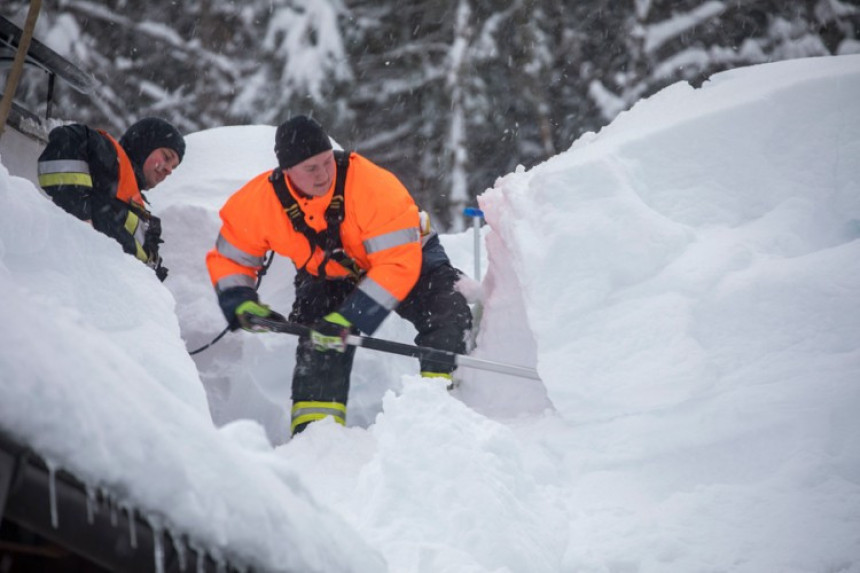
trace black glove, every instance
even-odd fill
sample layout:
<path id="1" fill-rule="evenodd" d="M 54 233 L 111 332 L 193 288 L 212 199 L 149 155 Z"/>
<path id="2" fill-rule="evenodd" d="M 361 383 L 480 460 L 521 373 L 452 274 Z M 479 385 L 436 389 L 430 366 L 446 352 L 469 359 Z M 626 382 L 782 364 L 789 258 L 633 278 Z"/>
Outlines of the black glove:
<path id="1" fill-rule="evenodd" d="M 156 276 L 162 282 L 164 282 L 168 275 L 169 269 L 161 264 L 160 260 L 155 270 Z"/>
<path id="2" fill-rule="evenodd" d="M 167 278 L 169 270 L 162 264 L 162 260 L 159 254 L 159 245 L 164 242 L 161 238 L 161 223 L 159 217 L 151 216 L 147 222 L 147 228 L 144 235 L 144 241 L 143 248 L 148 257 L 147 264 L 152 267 L 155 271 L 157 277 L 162 283 Z"/>
<path id="3" fill-rule="evenodd" d="M 236 311 L 241 304 L 247 301 L 258 301 L 257 293 L 252 287 L 230 287 L 222 291 L 217 291 L 219 305 L 222 311 L 231 331 L 241 328 Z"/>
<path id="4" fill-rule="evenodd" d="M 164 242 L 161 238 L 162 229 L 160 219 L 152 215 L 147 222 L 147 228 L 144 235 L 144 239 L 143 248 L 149 256 L 151 261 L 158 257 L 159 245 Z"/>

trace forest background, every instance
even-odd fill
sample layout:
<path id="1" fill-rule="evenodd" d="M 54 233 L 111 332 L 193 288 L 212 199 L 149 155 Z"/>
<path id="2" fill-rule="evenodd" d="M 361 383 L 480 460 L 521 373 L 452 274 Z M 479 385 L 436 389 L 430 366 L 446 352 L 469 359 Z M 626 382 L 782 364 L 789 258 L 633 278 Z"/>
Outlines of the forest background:
<path id="1" fill-rule="evenodd" d="M 498 178 L 522 165 L 529 168 L 568 148 L 583 132 L 596 131 L 640 99 L 680 80 L 697 87 L 716 71 L 779 60 L 860 52 L 860 0 L 567 0 L 147 0 L 45 0 L 37 23 L 36 37 L 95 77 L 99 87 L 94 94 L 82 95 L 57 82 L 52 115 L 64 120 L 86 123 L 118 135 L 141 116 L 164 116 L 188 133 L 226 125 L 278 124 L 297 112 L 315 115 L 344 149 L 354 149 L 396 173 L 423 207 L 433 213 L 439 230 L 458 232 L 467 224 L 461 212 Z M 27 73 L 15 97 L 32 110 L 44 105 L 48 83 L 39 74 Z M 0 14 L 22 26 L 28 10 L 28 0 L 3 0 Z"/>

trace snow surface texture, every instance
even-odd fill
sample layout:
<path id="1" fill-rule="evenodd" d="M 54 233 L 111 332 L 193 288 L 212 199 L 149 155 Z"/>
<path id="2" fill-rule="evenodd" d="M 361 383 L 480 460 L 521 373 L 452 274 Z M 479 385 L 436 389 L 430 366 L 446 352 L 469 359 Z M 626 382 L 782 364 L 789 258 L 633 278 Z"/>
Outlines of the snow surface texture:
<path id="1" fill-rule="evenodd" d="M 285 431 L 295 342 L 290 336 L 234 333 L 192 359 L 185 353 L 211 340 L 224 326 L 202 261 L 219 228 L 217 209 L 246 179 L 273 166 L 273 126 L 220 128 L 189 135 L 186 159 L 173 176 L 149 195 L 165 227 L 164 257 L 172 272 L 164 285 L 111 241 L 55 208 L 27 182 L 0 169 L 0 319 L 0 426 L 92 485 L 110 485 L 168 525 L 192 531 L 211 548 L 241 548 L 243 560 L 261 569 L 314 571 L 553 572 L 860 572 L 860 150 L 860 55 L 781 62 L 719 74 L 698 90 L 678 83 L 636 106 L 598 134 L 589 134 L 546 163 L 507 175 L 479 198 L 488 220 L 482 264 L 483 320 L 475 356 L 537 367 L 544 383 L 466 370 L 455 393 L 418 376 L 415 361 L 358 350 L 347 429 L 323 420 L 290 442 Z M 284 313 L 292 303 L 292 266 L 277 258 L 261 289 L 262 299 Z M 472 234 L 443 237 L 456 266 L 472 274 Z M 412 327 L 392 316 L 376 335 L 409 342 Z"/>

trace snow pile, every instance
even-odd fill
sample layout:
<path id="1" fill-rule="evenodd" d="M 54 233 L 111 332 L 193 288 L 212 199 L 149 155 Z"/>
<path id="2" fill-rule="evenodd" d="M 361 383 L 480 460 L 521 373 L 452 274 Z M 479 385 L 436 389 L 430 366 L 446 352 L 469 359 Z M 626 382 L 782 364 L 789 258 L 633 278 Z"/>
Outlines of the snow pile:
<path id="1" fill-rule="evenodd" d="M 546 366 L 540 369 L 560 414 L 574 421 L 605 419 L 645 409 L 667 408 L 721 388 L 803 380 L 815 384 L 821 371 L 849 367 L 860 331 L 854 312 L 857 273 L 854 267 L 860 233 L 860 121 L 855 100 L 860 83 L 855 57 L 790 62 L 721 74 L 698 91 L 680 83 L 623 115 L 599 136 L 579 141 L 572 149 L 525 175 L 510 175 L 482 199 L 490 220 L 506 241 L 522 284 L 528 316 Z M 570 328 L 562 338 L 558 333 L 565 324 Z"/>
<path id="2" fill-rule="evenodd" d="M 122 252 L 118 244 L 56 208 L 25 179 L 10 177 L 5 167 L 0 166 L 0 320 L 4 326 L 0 348 L 0 430 L 31 446 L 53 465 L 70 471 L 94 489 L 104 487 L 123 497 L 116 501 L 143 511 L 156 529 L 163 527 L 188 534 L 216 558 L 227 551 L 233 560 L 265 570 L 284 568 L 306 571 L 383 571 L 383 559 L 334 513 L 316 503 L 301 484 L 300 476 L 274 453 L 258 422 L 235 422 L 217 430 L 209 417 L 203 385 L 180 337 L 173 297 L 146 267 Z"/>
<path id="3" fill-rule="evenodd" d="M 720 74 L 698 91 L 680 83 L 638 105 L 597 136 L 581 139 L 571 150 L 526 173 L 509 175 L 482 197 L 482 204 L 512 259 L 538 350 L 538 368 L 559 416 L 575 427 L 568 435 L 548 434 L 552 449 L 564 453 L 572 527 L 564 570 L 603 570 L 613 558 L 635 570 L 695 570 L 794 571 L 857 570 L 860 538 L 854 525 L 860 513 L 860 320 L 860 107 L 860 57 L 787 62 Z"/>

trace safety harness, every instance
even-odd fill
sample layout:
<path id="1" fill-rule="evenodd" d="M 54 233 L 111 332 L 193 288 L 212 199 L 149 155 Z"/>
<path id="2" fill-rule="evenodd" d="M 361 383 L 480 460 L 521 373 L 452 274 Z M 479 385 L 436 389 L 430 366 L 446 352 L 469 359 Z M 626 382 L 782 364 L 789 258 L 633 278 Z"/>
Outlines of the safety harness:
<path id="1" fill-rule="evenodd" d="M 346 176 L 349 165 L 349 153 L 344 151 L 333 151 L 337 167 L 335 187 L 331 201 L 325 212 L 326 228 L 319 232 L 310 227 L 305 220 L 305 215 L 294 196 L 288 191 L 282 169 L 276 168 L 269 177 L 278 198 L 294 229 L 306 237 L 311 247 L 311 257 L 299 268 L 303 270 L 311 259 L 316 248 L 323 252 L 324 257 L 318 268 L 320 278 L 326 279 L 325 267 L 329 260 L 334 260 L 350 273 L 349 279 L 356 280 L 360 277 L 362 271 L 355 261 L 344 252 L 339 228 L 345 217 L 344 198 Z"/>
<path id="2" fill-rule="evenodd" d="M 316 231 L 305 222 L 304 213 L 296 200 L 287 188 L 282 169 L 276 167 L 270 175 L 269 179 L 279 200 L 295 230 L 306 237 L 311 247 L 311 254 L 308 259 L 299 269 L 303 269 L 311 259 L 316 248 L 320 248 L 325 256 L 319 267 L 319 277 L 325 279 L 325 266 L 329 260 L 334 260 L 351 274 L 345 279 L 356 281 L 361 277 L 362 271 L 354 260 L 343 251 L 339 228 L 344 218 L 344 195 L 346 175 L 349 164 L 349 152 L 334 151 L 337 170 L 334 193 L 331 201 L 325 212 L 326 229 L 320 232 Z M 270 251 L 262 267 L 257 271 L 257 281 L 254 289 L 258 290 L 263 278 L 273 261 L 275 251 Z M 209 343 L 188 353 L 194 355 L 210 347 L 221 339 L 230 329 L 229 325 Z"/>

